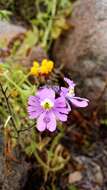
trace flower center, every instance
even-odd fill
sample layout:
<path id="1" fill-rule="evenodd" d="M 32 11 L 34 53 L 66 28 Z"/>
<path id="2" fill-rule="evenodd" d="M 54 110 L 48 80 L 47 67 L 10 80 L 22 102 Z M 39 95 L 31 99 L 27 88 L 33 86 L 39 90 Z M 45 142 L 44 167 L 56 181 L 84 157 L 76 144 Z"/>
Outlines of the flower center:
<path id="1" fill-rule="evenodd" d="M 46 110 L 50 110 L 54 105 L 54 103 L 49 99 L 45 99 L 45 100 L 41 102 L 41 106 Z"/>
<path id="2" fill-rule="evenodd" d="M 68 92 L 68 96 L 73 96 L 74 94 L 74 88 L 70 88 Z"/>

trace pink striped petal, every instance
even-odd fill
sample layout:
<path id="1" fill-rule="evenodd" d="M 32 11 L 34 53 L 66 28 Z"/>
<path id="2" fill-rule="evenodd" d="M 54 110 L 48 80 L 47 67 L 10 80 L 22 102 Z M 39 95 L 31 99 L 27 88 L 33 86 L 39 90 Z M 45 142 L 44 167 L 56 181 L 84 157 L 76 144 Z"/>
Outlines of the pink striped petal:
<path id="1" fill-rule="evenodd" d="M 46 128 L 46 122 L 44 122 L 45 114 L 46 113 L 42 113 L 37 120 L 37 129 L 41 132 L 43 132 Z"/>
<path id="2" fill-rule="evenodd" d="M 55 97 L 55 93 L 54 90 L 53 90 L 50 88 L 45 88 L 43 89 L 42 89 L 37 92 L 37 96 L 39 97 L 41 101 L 45 99 L 51 99 L 49 100 L 54 101 Z"/>
<path id="3" fill-rule="evenodd" d="M 63 121 L 63 122 L 67 121 L 67 116 L 68 115 L 57 112 L 55 112 L 55 114 L 58 120 Z"/>
<path id="4" fill-rule="evenodd" d="M 55 102 L 55 107 L 60 107 L 58 108 L 66 107 L 66 101 L 64 97 L 60 97 L 56 99 Z"/>
<path id="5" fill-rule="evenodd" d="M 89 100 L 88 100 L 84 98 L 76 97 L 71 98 L 70 100 L 75 106 L 80 107 L 87 107 L 88 105 Z"/>
<path id="6" fill-rule="evenodd" d="M 50 112 L 48 115 L 48 116 L 50 120 L 47 124 L 47 129 L 51 132 L 55 131 L 56 129 L 56 118 L 54 114 L 55 113 Z"/>
<path id="7" fill-rule="evenodd" d="M 31 106 L 39 105 L 39 101 L 38 97 L 34 96 L 30 96 L 28 100 L 28 105 L 33 105 Z"/>
<path id="8" fill-rule="evenodd" d="M 68 114 L 68 109 L 66 108 L 57 108 L 57 106 L 54 110 L 54 111 L 66 114 Z"/>

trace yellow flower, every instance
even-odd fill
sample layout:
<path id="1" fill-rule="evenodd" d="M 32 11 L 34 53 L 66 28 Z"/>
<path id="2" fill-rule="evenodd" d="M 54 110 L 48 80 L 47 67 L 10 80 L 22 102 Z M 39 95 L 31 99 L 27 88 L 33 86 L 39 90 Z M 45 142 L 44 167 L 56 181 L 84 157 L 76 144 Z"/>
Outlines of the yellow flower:
<path id="1" fill-rule="evenodd" d="M 52 70 L 54 66 L 54 63 L 52 61 L 45 59 L 44 58 L 42 62 L 40 66 L 39 63 L 36 61 L 35 60 L 31 69 L 31 73 L 30 71 L 31 75 L 37 76 L 41 75 L 45 75 L 49 74 Z"/>
<path id="2" fill-rule="evenodd" d="M 33 75 L 38 76 L 39 74 L 39 63 L 36 61 L 35 60 L 32 67 L 31 68 L 31 72 L 30 70 L 31 75 Z"/>
<path id="3" fill-rule="evenodd" d="M 41 74 L 47 74 L 51 72 L 54 66 L 54 63 L 52 61 L 45 59 L 44 59 L 41 64 L 40 71 Z"/>

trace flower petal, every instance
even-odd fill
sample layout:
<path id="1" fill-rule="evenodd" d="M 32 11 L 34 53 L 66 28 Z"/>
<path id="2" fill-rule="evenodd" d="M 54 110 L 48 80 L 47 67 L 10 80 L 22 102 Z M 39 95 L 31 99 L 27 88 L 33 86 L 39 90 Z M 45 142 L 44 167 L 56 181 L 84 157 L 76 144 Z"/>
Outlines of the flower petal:
<path id="1" fill-rule="evenodd" d="M 41 108 L 41 107 L 28 106 L 28 109 L 27 107 L 29 116 L 30 119 L 34 119 L 38 117 L 43 111 Z"/>
<path id="2" fill-rule="evenodd" d="M 38 119 L 37 120 L 37 129 L 41 132 L 43 132 L 46 128 L 46 122 L 44 121 L 45 115 L 47 113 L 42 113 Z"/>
<path id="3" fill-rule="evenodd" d="M 34 96 L 30 96 L 28 102 L 28 108 L 27 108 L 29 116 L 30 119 L 34 119 L 38 117 L 43 111 L 43 110 L 40 105 L 40 103 L 38 97 Z"/>
<path id="4" fill-rule="evenodd" d="M 35 119 L 39 116 L 38 112 L 28 112 L 30 120 L 31 119 Z"/>
<path id="5" fill-rule="evenodd" d="M 65 114 L 63 114 L 59 112 L 55 112 L 55 114 L 58 119 L 59 120 L 64 122 L 67 121 L 67 115 Z"/>
<path id="6" fill-rule="evenodd" d="M 28 105 L 32 105 L 33 106 L 41 104 L 39 102 L 39 98 L 35 96 L 30 96 L 28 100 Z"/>
<path id="7" fill-rule="evenodd" d="M 64 79 L 66 83 L 67 82 L 68 85 L 72 87 L 74 87 L 76 84 L 71 80 L 65 77 Z"/>
<path id="8" fill-rule="evenodd" d="M 65 97 L 62 96 L 60 97 L 55 100 L 55 106 L 54 111 L 60 112 L 61 113 L 68 114 L 71 110 L 70 106 L 68 102 L 65 98 Z"/>
<path id="9" fill-rule="evenodd" d="M 68 113 L 71 111 L 71 107 L 69 99 L 66 99 L 67 109 Z"/>
<path id="10" fill-rule="evenodd" d="M 57 108 L 61 108 L 66 107 L 66 101 L 64 97 L 62 96 L 58 98 L 55 100 L 55 107 Z"/>
<path id="11" fill-rule="evenodd" d="M 88 105 L 89 100 L 84 98 L 76 97 L 71 98 L 70 100 L 75 106 L 80 107 L 87 107 Z"/>
<path id="12" fill-rule="evenodd" d="M 48 116 L 50 120 L 47 124 L 47 129 L 51 132 L 55 131 L 56 129 L 56 118 L 53 112 L 49 112 Z"/>
<path id="13" fill-rule="evenodd" d="M 66 97 L 66 95 L 68 92 L 68 88 L 62 87 L 61 86 L 61 91 L 60 95 Z"/>
<path id="14" fill-rule="evenodd" d="M 66 108 L 55 108 L 54 110 L 60 113 L 67 114 L 68 114 L 68 109 Z"/>
<path id="15" fill-rule="evenodd" d="M 49 100 L 54 101 L 55 97 L 55 92 L 50 88 L 46 88 L 39 90 L 37 93 L 37 95 L 40 99 L 42 101 L 45 99 L 51 99 Z"/>
<path id="16" fill-rule="evenodd" d="M 36 106 L 28 106 L 27 110 L 29 111 L 27 112 L 34 112 L 38 111 Z"/>

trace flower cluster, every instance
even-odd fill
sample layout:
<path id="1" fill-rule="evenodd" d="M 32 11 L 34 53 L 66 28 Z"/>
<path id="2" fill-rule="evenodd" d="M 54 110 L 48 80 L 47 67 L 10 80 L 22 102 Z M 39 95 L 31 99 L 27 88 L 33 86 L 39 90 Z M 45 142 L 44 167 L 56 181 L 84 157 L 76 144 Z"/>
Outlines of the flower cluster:
<path id="1" fill-rule="evenodd" d="M 40 65 L 37 61 L 34 61 L 33 66 L 31 68 L 30 74 L 35 76 L 38 77 L 40 75 L 48 75 L 52 70 L 54 66 L 54 65 L 53 61 L 45 59 L 43 59 L 43 60 Z"/>
<path id="2" fill-rule="evenodd" d="M 84 107 L 88 106 L 88 99 L 77 97 L 76 98 L 74 90 L 75 84 L 75 83 L 69 79 L 68 78 L 64 78 L 65 82 L 68 84 L 68 88 L 64 87 L 61 87 L 60 90 L 59 95 L 57 98 L 55 92 L 52 88 L 45 87 L 43 88 L 38 90 L 35 96 L 30 96 L 28 102 L 28 108 L 29 118 L 32 119 L 37 119 L 37 129 L 41 132 L 47 129 L 48 130 L 51 132 L 55 131 L 56 129 L 56 121 L 59 120 L 63 122 L 67 121 L 67 117 L 72 108 L 72 104 L 78 107 Z"/>

